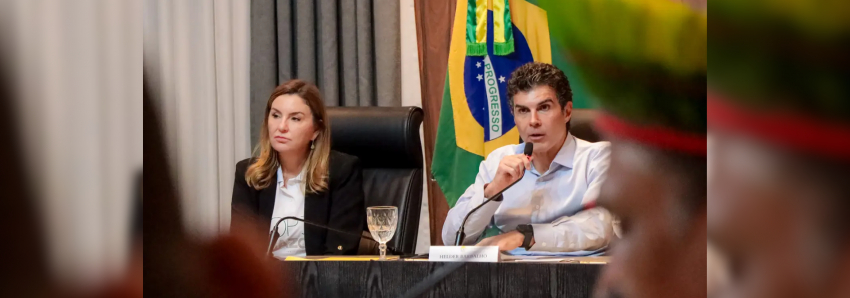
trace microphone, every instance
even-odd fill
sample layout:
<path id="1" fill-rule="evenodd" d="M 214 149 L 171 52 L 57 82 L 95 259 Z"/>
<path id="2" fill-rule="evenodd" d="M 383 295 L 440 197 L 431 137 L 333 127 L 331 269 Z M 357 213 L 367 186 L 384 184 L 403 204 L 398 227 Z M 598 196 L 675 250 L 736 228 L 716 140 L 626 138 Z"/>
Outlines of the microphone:
<path id="1" fill-rule="evenodd" d="M 267 255 L 272 256 L 272 254 L 274 243 L 276 243 L 280 236 L 278 233 L 279 224 L 285 220 L 291 219 L 302 222 L 306 224 L 318 227 L 332 231 L 348 235 L 355 236 L 371 240 L 377 242 L 374 238 L 364 236 L 364 234 L 360 233 L 359 234 L 354 232 L 337 229 L 326 225 L 311 222 L 297 217 L 289 216 L 281 218 L 276 222 L 269 235 L 270 239 L 267 250 Z M 394 247 L 388 247 L 391 253 L 395 253 L 396 251 Z"/>
<path id="2" fill-rule="evenodd" d="M 460 228 L 456 234 L 456 238 L 455 245 L 460 246 L 463 242 L 466 236 L 464 232 L 465 225 L 470 215 L 491 201 L 495 201 L 500 202 L 502 199 L 502 193 L 520 181 L 524 175 L 524 171 L 521 176 L 515 181 L 506 187 L 490 198 L 486 200 L 482 203 L 470 211 L 465 217 L 461 224 Z M 524 154 L 527 156 L 531 156 L 533 151 L 533 143 L 525 143 Z"/>

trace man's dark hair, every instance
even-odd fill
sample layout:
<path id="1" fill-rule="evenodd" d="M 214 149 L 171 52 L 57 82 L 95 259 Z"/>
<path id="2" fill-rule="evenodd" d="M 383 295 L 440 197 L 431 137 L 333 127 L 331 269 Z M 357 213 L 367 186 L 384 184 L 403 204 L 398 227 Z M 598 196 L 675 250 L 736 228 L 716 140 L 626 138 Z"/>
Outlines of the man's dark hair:
<path id="1" fill-rule="evenodd" d="M 527 92 L 536 87 L 541 86 L 548 86 L 552 88 L 556 94 L 557 98 L 562 110 L 566 107 L 567 103 L 572 101 L 572 92 L 566 75 L 559 69 L 552 64 L 536 62 L 533 62 L 522 65 L 513 71 L 508 82 L 508 99 L 512 111 L 514 107 L 514 103 L 513 99 L 514 95 L 520 92 Z"/>

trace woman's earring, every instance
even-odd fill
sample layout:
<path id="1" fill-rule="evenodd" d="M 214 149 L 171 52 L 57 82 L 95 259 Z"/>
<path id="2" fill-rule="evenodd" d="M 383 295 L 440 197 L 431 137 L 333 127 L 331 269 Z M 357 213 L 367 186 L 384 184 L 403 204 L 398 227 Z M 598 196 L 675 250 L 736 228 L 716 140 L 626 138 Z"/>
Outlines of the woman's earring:
<path id="1" fill-rule="evenodd" d="M 315 145 L 314 143 L 316 142 L 312 141 L 311 140 L 311 144 L 310 148 L 311 150 L 315 149 Z"/>

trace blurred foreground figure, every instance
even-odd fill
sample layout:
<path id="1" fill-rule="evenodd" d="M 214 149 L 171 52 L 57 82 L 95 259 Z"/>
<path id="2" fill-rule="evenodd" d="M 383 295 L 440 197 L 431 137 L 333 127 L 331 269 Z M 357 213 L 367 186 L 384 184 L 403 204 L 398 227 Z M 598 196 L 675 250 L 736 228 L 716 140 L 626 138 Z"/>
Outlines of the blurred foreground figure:
<path id="1" fill-rule="evenodd" d="M 611 245 L 611 264 L 607 265 L 597 285 L 597 297 L 704 297 L 706 292 L 706 38 L 707 21 L 705 14 L 696 12 L 680 3 L 669 1 L 609 0 L 563 2 L 551 0 L 547 8 L 553 19 L 562 20 L 553 25 L 553 36 L 569 50 L 570 58 L 581 70 L 582 78 L 600 102 L 606 114 L 597 119 L 596 127 L 612 142 L 609 174 L 598 199 L 599 205 L 608 209 L 621 220 L 622 238 Z"/>
<path id="2" fill-rule="evenodd" d="M 717 297 L 850 297 L 850 152 L 850 1 L 842 0 L 752 0 L 748 1 L 714 0 L 708 3 L 712 16 L 708 54 L 711 64 L 708 104 L 709 127 L 712 135 L 712 174 L 708 200 L 708 225 L 710 239 L 728 260 L 730 283 L 718 292 Z"/>
<path id="3" fill-rule="evenodd" d="M 3 264 L 0 268 L 0 297 L 53 297 L 57 295 L 55 281 L 49 273 L 48 266 L 45 257 L 42 222 L 38 216 L 36 196 L 33 191 L 33 183 L 27 180 L 29 170 L 22 161 L 24 154 L 20 145 L 20 130 L 14 113 L 19 91 L 15 87 L 9 58 L 4 46 L 0 45 L 0 138 L 7 143 L 0 147 L 0 207 L 0 259 Z M 5 36 L 0 35 L 0 40 L 6 41 Z"/>
<path id="4" fill-rule="evenodd" d="M 220 236 L 205 244 L 188 236 L 183 228 L 175 184 L 170 178 L 160 125 L 151 105 L 151 94 L 145 89 L 144 100 L 144 150 L 145 154 L 144 191 L 144 272 L 144 293 L 150 297 L 284 297 L 279 284 L 280 277 L 265 255 L 263 245 L 252 245 L 263 242 L 265 236 L 255 232 L 261 229 L 253 222 L 234 221 L 231 234 Z M 104 297 L 126 297 L 118 294 L 128 289 L 120 289 Z"/>

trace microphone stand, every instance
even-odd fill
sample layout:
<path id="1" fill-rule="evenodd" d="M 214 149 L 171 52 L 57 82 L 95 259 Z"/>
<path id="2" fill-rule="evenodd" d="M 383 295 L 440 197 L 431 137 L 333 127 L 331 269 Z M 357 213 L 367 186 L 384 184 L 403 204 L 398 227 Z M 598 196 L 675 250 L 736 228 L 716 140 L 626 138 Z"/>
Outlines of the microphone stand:
<path id="1" fill-rule="evenodd" d="M 472 214 L 479 209 L 488 203 L 492 201 L 496 201 L 498 202 L 502 201 L 502 193 L 518 182 L 523 178 L 521 176 L 520 178 L 490 198 L 486 200 L 481 204 L 477 206 L 469 212 L 467 214 L 462 222 L 460 227 L 456 235 L 455 246 L 460 246 L 466 238 L 465 231 L 465 225 L 471 214 Z"/>
<path id="2" fill-rule="evenodd" d="M 471 214 L 472 214 L 479 209 L 488 203 L 492 201 L 502 201 L 502 195 L 504 191 L 505 191 L 520 181 L 524 176 L 524 171 L 521 176 L 515 181 L 497 193 L 497 194 L 486 200 L 482 203 L 469 212 L 467 214 L 462 222 L 460 227 L 456 235 L 455 246 L 460 246 L 463 242 L 466 236 L 464 231 L 465 229 L 465 225 Z M 524 155 L 531 157 L 533 151 L 533 143 L 526 143 L 524 150 Z"/>
<path id="3" fill-rule="evenodd" d="M 276 222 L 269 235 L 270 240 L 268 245 L 267 252 L 267 256 L 272 256 L 273 247 L 279 238 L 278 230 L 279 224 L 285 220 L 291 219 L 302 222 L 306 224 L 326 229 L 332 231 L 349 235 L 356 236 L 367 239 L 377 242 L 373 238 L 364 236 L 364 234 L 359 234 L 352 232 L 338 229 L 328 226 L 310 222 L 300 218 L 291 216 L 281 218 Z M 392 247 L 388 247 L 391 253 L 397 254 L 396 249 Z"/>

